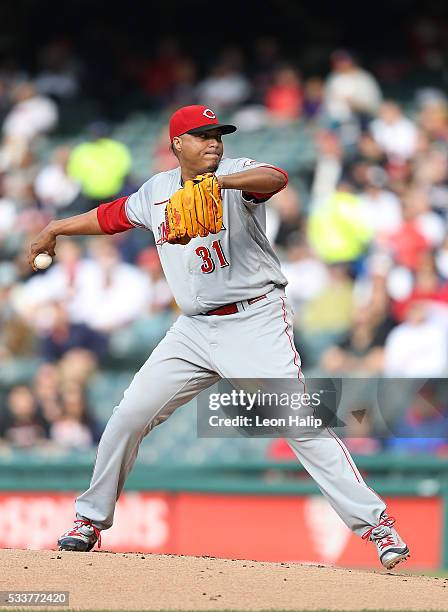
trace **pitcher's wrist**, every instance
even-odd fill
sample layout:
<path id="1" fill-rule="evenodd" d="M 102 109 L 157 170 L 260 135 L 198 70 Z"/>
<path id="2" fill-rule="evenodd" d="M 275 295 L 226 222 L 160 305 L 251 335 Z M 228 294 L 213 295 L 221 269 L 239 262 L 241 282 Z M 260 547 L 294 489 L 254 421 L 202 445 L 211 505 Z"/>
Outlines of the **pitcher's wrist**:
<path id="1" fill-rule="evenodd" d="M 225 181 L 226 177 L 225 175 L 220 175 L 216 177 L 218 182 L 218 185 L 220 189 L 226 189 Z"/>
<path id="2" fill-rule="evenodd" d="M 53 238 L 57 238 L 62 233 L 61 230 L 61 221 L 64 221 L 62 220 L 53 220 L 48 224 L 47 229 L 48 234 L 52 236 Z"/>

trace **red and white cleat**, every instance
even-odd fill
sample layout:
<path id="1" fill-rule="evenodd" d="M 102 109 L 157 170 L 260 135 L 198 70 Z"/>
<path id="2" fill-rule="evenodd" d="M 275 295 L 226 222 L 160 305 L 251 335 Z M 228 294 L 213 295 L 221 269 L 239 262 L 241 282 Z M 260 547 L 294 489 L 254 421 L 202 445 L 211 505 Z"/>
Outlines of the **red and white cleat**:
<path id="1" fill-rule="evenodd" d="M 58 541 L 59 550 L 65 550 L 83 552 L 87 552 L 91 550 L 98 541 L 98 548 L 101 548 L 101 536 L 100 529 L 96 528 L 88 519 L 76 519 L 74 522 L 74 526 L 60 537 Z"/>
<path id="2" fill-rule="evenodd" d="M 387 569 L 392 569 L 399 563 L 409 558 L 410 554 L 409 549 L 398 533 L 394 528 L 395 521 L 395 517 L 389 517 L 383 513 L 380 522 L 376 525 L 370 528 L 361 538 L 372 541 L 376 545 L 379 558 L 383 566 Z"/>

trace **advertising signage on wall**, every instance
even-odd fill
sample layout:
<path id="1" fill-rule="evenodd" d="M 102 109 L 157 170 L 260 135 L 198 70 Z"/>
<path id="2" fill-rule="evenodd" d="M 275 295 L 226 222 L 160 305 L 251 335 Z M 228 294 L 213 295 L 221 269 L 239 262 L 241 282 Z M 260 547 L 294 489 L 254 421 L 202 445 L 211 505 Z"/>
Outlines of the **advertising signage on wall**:
<path id="1" fill-rule="evenodd" d="M 103 534 L 103 549 L 114 551 L 164 553 L 191 555 L 205 555 L 266 561 L 285 561 L 359 567 L 377 567 L 376 551 L 352 534 L 321 496 L 228 495 L 195 493 L 129 492 L 121 497 L 117 507 L 114 526 Z M 55 549 L 57 536 L 64 530 L 73 517 L 73 493 L 4 493 L 0 493 L 0 548 Z M 400 528 L 414 550 L 407 567 L 430 569 L 440 567 L 442 560 L 442 530 L 443 508 L 442 499 L 435 497 L 393 497 L 386 500 L 391 514 L 396 513 L 400 518 Z M 421 538 L 415 531 L 415 516 L 425 516 L 425 539 Z"/>

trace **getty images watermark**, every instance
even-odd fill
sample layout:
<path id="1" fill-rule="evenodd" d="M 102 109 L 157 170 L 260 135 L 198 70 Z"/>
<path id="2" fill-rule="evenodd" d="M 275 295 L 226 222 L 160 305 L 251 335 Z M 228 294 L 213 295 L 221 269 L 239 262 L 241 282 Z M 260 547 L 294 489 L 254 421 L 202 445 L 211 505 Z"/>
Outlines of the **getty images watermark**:
<path id="1" fill-rule="evenodd" d="M 397 448 L 426 448 L 430 451 L 435 448 L 445 448 L 448 429 L 448 412 L 445 407 L 448 394 L 448 378 L 429 379 L 377 378 L 314 378 L 303 379 L 242 379 L 222 380 L 199 396 L 197 406 L 197 433 L 199 437 L 210 438 L 247 436 L 262 437 L 329 437 L 337 433 L 340 437 L 361 439 L 366 438 L 382 439 Z"/>
<path id="2" fill-rule="evenodd" d="M 323 406 L 322 395 L 323 391 L 315 390 L 297 390 L 298 382 L 282 381 L 280 385 L 275 385 L 271 380 L 267 386 L 266 381 L 259 381 L 260 385 L 257 389 L 250 382 L 232 388 L 228 385 L 218 392 L 210 392 L 202 395 L 198 403 L 198 437 L 233 437 L 239 435 L 259 437 L 275 437 L 307 435 L 314 435 L 325 428 L 327 424 L 321 412 Z"/>
<path id="3" fill-rule="evenodd" d="M 314 414 L 300 415 L 296 412 L 304 408 L 317 408 L 322 403 L 318 391 L 311 394 L 305 393 L 286 393 L 266 392 L 259 390 L 251 393 L 241 389 L 234 389 L 228 393 L 212 393 L 209 397 L 209 411 L 219 411 L 223 408 L 238 408 L 248 412 L 252 412 L 251 416 L 244 414 L 237 414 L 232 417 L 215 414 L 210 415 L 208 421 L 211 427 L 295 427 L 322 428 L 323 420 L 314 416 Z M 260 409 L 275 408 L 289 408 L 294 413 L 283 416 L 277 415 L 264 416 L 258 413 Z"/>

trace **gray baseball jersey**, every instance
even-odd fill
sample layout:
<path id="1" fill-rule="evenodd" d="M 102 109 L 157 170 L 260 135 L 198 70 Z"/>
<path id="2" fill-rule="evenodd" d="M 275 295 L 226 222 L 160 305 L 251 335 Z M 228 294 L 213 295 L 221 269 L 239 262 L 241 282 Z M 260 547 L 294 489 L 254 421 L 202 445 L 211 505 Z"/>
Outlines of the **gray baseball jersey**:
<path id="1" fill-rule="evenodd" d="M 284 286 L 288 283 L 281 271 L 279 261 L 265 235 L 265 205 L 245 200 L 240 190 L 222 190 L 223 208 L 223 229 L 217 234 L 194 238 L 186 245 L 173 245 L 166 242 L 165 208 L 170 197 L 182 186 L 180 168 L 157 174 L 143 184 L 139 191 L 129 197 L 126 203 L 126 210 L 129 221 L 137 226 L 153 230 L 163 270 L 178 305 L 185 314 L 192 315 L 203 313 L 225 304 L 250 299 L 269 292 L 276 286 Z M 245 158 L 231 159 L 223 157 L 215 174 L 225 175 L 268 165 Z"/>

